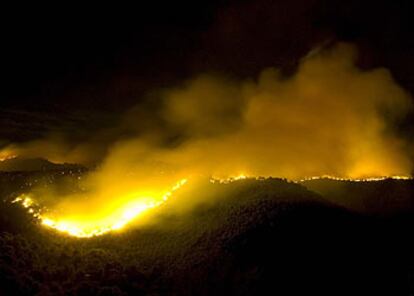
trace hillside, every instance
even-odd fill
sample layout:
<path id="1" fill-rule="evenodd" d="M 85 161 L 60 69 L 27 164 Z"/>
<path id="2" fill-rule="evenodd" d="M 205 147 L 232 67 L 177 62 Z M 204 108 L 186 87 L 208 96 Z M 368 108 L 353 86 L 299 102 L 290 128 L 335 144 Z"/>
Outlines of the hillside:
<path id="1" fill-rule="evenodd" d="M 339 205 L 361 212 L 375 214 L 394 214 L 397 212 L 414 212 L 414 179 L 404 180 L 387 179 L 376 182 L 368 181 L 362 182 L 334 180 L 325 178 L 323 179 L 308 180 L 301 183 L 302 185 Z"/>
<path id="2" fill-rule="evenodd" d="M 253 295 L 313 293 L 331 295 L 405 295 L 412 290 L 407 281 L 413 274 L 414 263 L 411 243 L 408 236 L 414 223 L 410 215 L 399 215 L 383 217 L 365 216 L 335 205 L 322 195 L 310 191 L 302 185 L 277 179 L 260 180 L 244 180 L 228 184 L 203 184 L 204 194 L 212 194 L 216 202 L 209 204 L 202 204 L 184 214 L 160 212 L 158 222 L 153 225 L 121 233 L 85 240 L 61 236 L 38 226 L 15 204 L 5 203 L 1 205 L 2 233 L 0 237 L 0 292 L 6 295 L 16 294 L 23 295 L 139 295 Z M 196 189 L 184 194 L 198 194 Z"/>
<path id="3" fill-rule="evenodd" d="M 0 162 L 0 172 L 10 172 L 33 171 L 48 171 L 53 170 L 72 169 L 76 169 L 83 168 L 82 166 L 74 164 L 66 164 L 68 163 L 61 164 L 57 164 L 41 158 L 24 158 L 16 157 L 18 158 L 13 158 L 5 160 Z"/>

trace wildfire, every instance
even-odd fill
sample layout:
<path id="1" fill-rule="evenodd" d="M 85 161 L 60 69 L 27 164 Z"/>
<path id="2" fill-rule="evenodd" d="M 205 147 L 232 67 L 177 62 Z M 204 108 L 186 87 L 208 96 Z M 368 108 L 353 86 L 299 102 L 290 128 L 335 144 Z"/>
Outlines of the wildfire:
<path id="1" fill-rule="evenodd" d="M 319 176 L 306 177 L 302 179 L 292 180 L 291 181 L 299 183 L 315 180 L 325 180 L 323 179 L 330 180 L 338 181 L 357 182 L 370 182 L 381 181 L 389 179 L 396 180 L 411 180 L 414 178 L 410 176 L 400 175 L 387 176 L 371 177 L 361 178 L 341 177 L 330 175 L 323 175 Z M 241 180 L 249 179 L 260 180 L 265 180 L 267 177 L 259 176 L 248 176 L 244 174 L 240 174 L 240 175 L 228 177 L 229 178 L 220 178 L 214 177 L 210 178 L 210 182 L 212 183 L 227 184 Z"/>
<path id="2" fill-rule="evenodd" d="M 0 162 L 2 162 L 8 160 L 13 159 L 17 157 L 17 155 L 12 153 L 8 151 L 0 151 Z"/>
<path id="3" fill-rule="evenodd" d="M 22 204 L 22 206 L 26 208 L 30 208 L 34 203 L 34 202 L 28 195 L 24 194 L 21 195 L 13 200 L 12 203 L 18 203 L 18 202 Z"/>
<path id="4" fill-rule="evenodd" d="M 231 176 L 227 178 L 223 178 L 215 177 L 210 178 L 210 182 L 213 183 L 227 184 L 232 182 L 246 179 L 251 178 L 253 177 L 249 177 L 243 173 L 235 176 Z"/>
<path id="5" fill-rule="evenodd" d="M 40 221 L 41 225 L 75 237 L 84 238 L 88 238 L 101 235 L 124 228 L 128 224 L 130 223 L 143 213 L 160 206 L 166 202 L 172 195 L 176 191 L 187 183 L 187 179 L 182 179 L 160 197 L 155 197 L 143 199 L 133 196 L 121 199 L 123 203 L 115 208 L 111 209 L 107 216 L 96 219 L 88 217 L 79 218 L 64 218 L 54 217 L 47 212 L 28 194 L 22 194 L 12 201 L 12 203 L 18 203 L 28 210 L 28 213 Z M 325 179 L 339 181 L 364 182 L 371 182 L 389 179 L 398 180 L 411 180 L 414 178 L 407 176 L 391 176 L 358 178 L 347 178 L 328 175 L 322 175 L 292 181 L 298 183 L 314 180 L 321 180 Z M 227 184 L 246 179 L 265 180 L 265 177 L 249 176 L 245 174 L 240 174 L 226 178 L 219 178 L 215 177 L 210 179 L 210 183 Z"/>
<path id="6" fill-rule="evenodd" d="M 29 195 L 25 194 L 22 194 L 16 198 L 11 202 L 14 203 L 18 203 L 22 205 L 23 207 L 27 209 L 29 214 L 38 219 L 40 218 L 40 212 L 39 208 L 37 204 Z"/>
<path id="7" fill-rule="evenodd" d="M 97 220 L 92 219 L 90 220 L 78 219 L 69 220 L 65 219 L 53 218 L 49 215 L 44 213 L 33 199 L 28 194 L 22 194 L 11 202 L 14 203 L 20 203 L 23 207 L 27 208 L 29 213 L 40 221 L 42 225 L 48 227 L 75 237 L 86 238 L 102 235 L 111 231 L 120 230 L 139 216 L 149 210 L 158 207 L 167 201 L 171 197 L 173 193 L 187 183 L 187 179 L 182 179 L 172 187 L 170 191 L 164 193 L 161 199 L 151 198 L 144 199 L 140 198 L 132 198 L 126 201 L 126 203 L 115 209 L 113 211 L 110 215 Z"/>
<path id="8" fill-rule="evenodd" d="M 339 177 L 328 175 L 323 175 L 321 176 L 315 176 L 302 179 L 298 181 L 299 183 L 307 181 L 316 180 L 320 180 L 325 179 L 338 181 L 359 182 L 369 182 L 380 181 L 389 179 L 398 180 L 410 180 L 413 178 L 409 176 L 402 176 L 397 175 L 391 176 L 369 177 L 365 178 L 349 178 Z"/>

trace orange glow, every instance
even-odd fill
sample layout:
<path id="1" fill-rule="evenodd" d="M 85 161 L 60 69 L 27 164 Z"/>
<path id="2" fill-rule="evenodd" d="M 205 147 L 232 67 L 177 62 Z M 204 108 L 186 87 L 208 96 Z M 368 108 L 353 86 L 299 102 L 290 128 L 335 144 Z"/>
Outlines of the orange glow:
<path id="1" fill-rule="evenodd" d="M 18 203 L 28 210 L 28 213 L 40 221 L 41 225 L 72 236 L 82 238 L 88 238 L 103 235 L 107 233 L 123 229 L 128 225 L 135 221 L 145 213 L 165 203 L 174 193 L 187 183 L 187 179 L 182 179 L 173 186 L 170 191 L 165 192 L 162 196 L 147 198 L 138 197 L 131 195 L 122 197 L 116 207 L 108 207 L 106 211 L 102 211 L 97 215 L 92 213 L 88 214 L 74 214 L 67 216 L 59 216 L 58 213 L 52 213 L 41 210 L 38 203 L 29 194 L 23 194 L 14 199 L 11 203 Z M 340 181 L 363 182 L 368 182 L 379 181 L 388 179 L 401 180 L 411 180 L 413 177 L 405 176 L 390 176 L 363 178 L 357 179 L 337 177 L 328 175 L 310 177 L 295 181 L 299 183 L 312 180 L 317 180 L 326 179 Z M 262 180 L 266 179 L 263 177 L 254 177 L 242 174 L 223 179 L 217 178 L 211 178 L 209 182 L 223 184 L 227 184 L 247 179 Z"/>
<path id="2" fill-rule="evenodd" d="M 321 176 L 317 176 L 305 178 L 298 181 L 299 182 L 301 182 L 313 180 L 317 180 L 326 179 L 340 181 L 363 182 L 371 182 L 380 181 L 388 179 L 399 180 L 412 180 L 412 177 L 408 176 L 385 176 L 377 177 L 357 178 L 349 178 L 337 177 L 328 175 L 325 175 Z"/>
<path id="3" fill-rule="evenodd" d="M 343 181 L 365 182 L 391 179 L 408 179 L 413 170 L 412 141 L 400 133 L 398 126 L 413 109 L 412 97 L 396 83 L 389 71 L 383 68 L 360 70 L 356 64 L 356 52 L 352 46 L 341 44 L 302 58 L 292 76 L 285 77 L 278 68 L 264 69 L 260 75 L 247 80 L 231 80 L 213 75 L 200 75 L 175 88 L 158 93 L 155 115 L 144 105 L 139 104 L 127 113 L 121 125 L 103 133 L 90 143 L 67 143 L 60 138 L 46 138 L 16 146 L 0 155 L 1 160 L 16 154 L 28 157 L 41 157 L 51 160 L 59 159 L 65 162 L 98 164 L 97 169 L 80 180 L 80 190 L 76 193 L 60 195 L 59 190 L 52 185 L 48 189 L 34 188 L 35 196 L 52 202 L 47 213 L 40 213 L 43 225 L 74 236 L 88 237 L 122 229 L 133 220 L 145 220 L 144 214 L 164 203 L 181 184 L 176 188 L 170 188 L 177 180 L 191 179 L 193 184 L 199 178 L 212 176 L 211 181 L 225 184 L 249 178 L 260 179 L 268 177 L 285 178 L 297 182 L 324 178 Z M 201 194 L 185 201 L 174 199 L 174 206 L 185 208 L 184 203 L 203 202 L 202 198 L 211 198 Z M 36 209 L 26 200 L 26 207 L 36 213 Z"/>
<path id="4" fill-rule="evenodd" d="M 12 159 L 17 157 L 17 155 L 10 149 L 2 149 L 4 150 L 0 150 L 0 162 L 1 162 Z"/>
<path id="5" fill-rule="evenodd" d="M 340 177 L 329 175 L 324 175 L 320 176 L 316 176 L 308 177 L 302 179 L 292 180 L 295 182 L 299 183 L 307 181 L 316 180 L 321 180 L 325 179 L 338 181 L 357 182 L 370 182 L 381 181 L 389 179 L 396 180 L 412 180 L 413 178 L 409 176 L 384 176 L 376 177 L 356 178 L 352 178 Z M 247 179 L 260 180 L 265 180 L 265 177 L 256 177 L 250 176 L 240 175 L 238 176 L 232 177 L 220 179 L 221 178 L 211 178 L 210 181 L 212 183 L 227 184 L 241 180 Z"/>
<path id="6" fill-rule="evenodd" d="M 216 183 L 227 184 L 235 181 L 247 179 L 253 177 L 249 177 L 243 173 L 241 173 L 241 174 L 224 178 L 215 177 L 213 176 L 210 180 L 211 183 Z"/>
<path id="7" fill-rule="evenodd" d="M 168 191 L 164 193 L 160 198 L 156 196 L 145 198 L 134 196 L 125 196 L 118 199 L 119 201 L 116 206 L 113 204 L 103 210 L 93 213 L 93 209 L 89 209 L 89 213 L 83 214 L 75 213 L 68 216 L 59 216 L 59 213 L 45 213 L 39 209 L 37 204 L 29 195 L 23 194 L 12 201 L 14 203 L 20 203 L 23 207 L 27 208 L 29 213 L 41 221 L 42 225 L 72 236 L 83 238 L 98 236 L 113 231 L 121 230 L 128 224 L 135 220 L 144 213 L 163 204 L 170 198 L 173 193 L 187 183 L 187 179 L 182 179 Z"/>

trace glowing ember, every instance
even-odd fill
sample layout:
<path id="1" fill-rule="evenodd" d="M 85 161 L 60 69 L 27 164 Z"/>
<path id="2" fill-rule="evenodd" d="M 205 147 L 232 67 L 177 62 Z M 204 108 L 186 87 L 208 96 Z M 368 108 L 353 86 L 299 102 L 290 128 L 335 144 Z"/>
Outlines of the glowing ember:
<path id="1" fill-rule="evenodd" d="M 292 181 L 299 183 L 307 181 L 316 180 L 323 180 L 323 179 L 339 181 L 358 182 L 368 182 L 381 181 L 389 179 L 396 180 L 410 180 L 414 179 L 410 176 L 406 176 L 402 175 L 374 177 L 358 178 L 352 178 L 340 177 L 329 175 L 323 175 L 321 176 L 317 176 L 307 177 L 302 179 L 294 180 Z M 247 179 L 261 180 L 265 180 L 267 178 L 260 176 L 247 176 L 241 173 L 241 175 L 224 178 L 218 178 L 214 177 L 210 179 L 210 183 L 228 184 L 237 181 Z"/>
<path id="2" fill-rule="evenodd" d="M 38 206 L 35 202 L 29 195 L 25 194 L 22 194 L 16 198 L 11 202 L 14 203 L 18 203 L 28 210 L 28 213 L 32 215 L 33 217 L 38 218 L 40 217 L 40 209 L 39 211 Z"/>
<path id="3" fill-rule="evenodd" d="M 214 183 L 227 184 L 235 181 L 242 180 L 249 178 L 253 178 L 253 177 L 249 177 L 244 174 L 240 174 L 236 176 L 231 176 L 227 178 L 221 179 L 223 178 L 212 177 L 210 180 L 211 183 Z M 256 179 L 259 179 L 259 177 L 254 177 Z"/>
<path id="4" fill-rule="evenodd" d="M 106 216 L 101 216 L 95 217 L 91 214 L 90 216 L 77 216 L 61 218 L 58 217 L 54 218 L 50 215 L 43 212 L 39 206 L 30 195 L 22 194 L 12 201 L 12 203 L 18 203 L 28 210 L 28 213 L 40 221 L 43 226 L 48 227 L 75 237 L 87 238 L 102 235 L 112 231 L 120 230 L 130 223 L 143 213 L 151 209 L 158 207 L 167 201 L 172 195 L 177 190 L 187 183 L 187 179 L 182 179 L 168 191 L 163 194 L 160 198 L 151 197 L 145 198 L 132 196 L 121 199 L 123 203 L 111 209 L 111 212 L 108 212 Z M 356 179 L 339 177 L 328 175 L 316 176 L 293 181 L 299 183 L 312 180 L 320 180 L 324 179 L 340 181 L 363 182 L 368 182 L 379 181 L 388 179 L 399 180 L 412 180 L 412 177 L 406 176 L 389 176 L 360 178 Z M 254 177 L 242 174 L 221 179 L 216 177 L 210 179 L 210 183 L 228 184 L 234 182 L 247 179 L 264 180 L 264 177 Z"/>
<path id="5" fill-rule="evenodd" d="M 10 153 L 6 151 L 0 151 L 0 162 L 2 162 L 8 160 L 13 159 L 17 157 L 17 155 Z"/>
<path id="6" fill-rule="evenodd" d="M 306 178 L 299 180 L 299 182 L 303 182 L 313 180 L 319 180 L 324 179 L 340 181 L 361 182 L 367 182 L 380 181 L 388 179 L 401 180 L 411 180 L 412 178 L 413 177 L 405 176 L 385 176 L 377 177 L 357 178 L 346 178 L 327 175 L 322 175 L 324 176 L 317 176 Z"/>
<path id="7" fill-rule="evenodd" d="M 106 217 L 97 219 L 92 217 L 90 220 L 72 218 L 74 219 L 64 219 L 54 218 L 42 212 L 32 198 L 24 193 L 12 201 L 12 203 L 20 203 L 23 207 L 27 208 L 29 213 L 36 218 L 40 220 L 42 225 L 70 235 L 72 236 L 85 238 L 102 235 L 108 232 L 118 230 L 124 228 L 124 227 L 143 213 L 149 210 L 157 207 L 166 202 L 171 196 L 173 192 L 177 190 L 187 183 L 187 179 L 182 179 L 169 191 L 164 194 L 160 200 L 149 198 L 130 199 L 124 204 L 115 209 Z"/>

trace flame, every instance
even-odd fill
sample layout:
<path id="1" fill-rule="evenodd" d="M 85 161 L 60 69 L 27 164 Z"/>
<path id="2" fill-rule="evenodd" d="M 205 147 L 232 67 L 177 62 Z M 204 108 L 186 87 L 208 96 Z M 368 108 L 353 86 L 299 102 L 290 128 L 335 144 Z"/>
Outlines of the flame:
<path id="1" fill-rule="evenodd" d="M 119 230 L 123 228 L 145 212 L 151 209 L 158 207 L 167 201 L 172 195 L 176 191 L 187 183 L 187 179 L 182 179 L 173 186 L 170 191 L 163 194 L 161 200 L 154 197 L 143 198 L 129 197 L 125 198 L 125 203 L 114 209 L 105 217 L 86 219 L 74 216 L 76 218 L 55 218 L 51 215 L 44 212 L 34 200 L 33 198 L 26 194 L 22 194 L 12 201 L 12 203 L 19 203 L 25 208 L 27 208 L 29 213 L 40 221 L 43 226 L 47 227 L 72 236 L 83 238 L 88 238 L 105 234 L 109 232 Z"/>
<path id="2" fill-rule="evenodd" d="M 323 175 L 321 176 L 317 176 L 309 177 L 302 179 L 297 182 L 302 182 L 314 180 L 320 180 L 325 179 L 338 181 L 359 182 L 372 182 L 385 180 L 389 179 L 398 180 L 412 180 L 412 177 L 408 176 L 401 175 L 385 176 L 374 177 L 358 178 L 347 178 L 328 175 Z"/>
<path id="3" fill-rule="evenodd" d="M 17 157 L 18 156 L 9 149 L 4 149 L 0 151 L 0 162 L 1 162 L 12 159 Z"/>
<path id="4" fill-rule="evenodd" d="M 210 182 L 213 183 L 227 184 L 236 181 L 243 180 L 249 178 L 256 178 L 254 177 L 248 177 L 246 174 L 242 173 L 241 174 L 224 178 L 217 177 L 213 176 L 214 177 L 210 178 Z M 259 178 L 261 177 L 257 177 L 257 179 Z"/>
<path id="5" fill-rule="evenodd" d="M 22 194 L 13 200 L 12 199 L 11 203 L 17 203 L 21 204 L 24 208 L 26 208 L 29 214 L 31 214 L 34 218 L 39 219 L 40 215 L 40 212 L 38 204 L 36 203 L 30 195 L 26 194 Z"/>
<path id="6" fill-rule="evenodd" d="M 168 191 L 163 194 L 160 200 L 154 197 L 144 199 L 131 196 L 123 199 L 125 202 L 112 210 L 107 216 L 103 217 L 87 219 L 74 218 L 54 218 L 43 209 L 29 194 L 23 194 L 14 199 L 11 203 L 18 203 L 28 210 L 28 213 L 40 221 L 41 225 L 72 236 L 82 238 L 88 238 L 103 235 L 110 232 L 122 229 L 144 213 L 150 210 L 160 206 L 170 199 L 174 192 L 179 189 L 187 183 L 187 179 L 183 179 L 178 182 Z M 413 177 L 401 175 L 360 178 L 347 178 L 328 175 L 317 176 L 309 177 L 291 181 L 298 183 L 314 180 L 321 180 L 325 179 L 339 181 L 362 182 L 372 182 L 390 179 L 395 180 L 413 180 Z M 258 180 L 265 180 L 267 177 L 257 176 L 251 176 L 243 173 L 238 175 L 223 178 L 213 177 L 209 179 L 211 183 L 227 184 L 247 179 Z"/>
<path id="7" fill-rule="evenodd" d="M 29 196 L 25 194 L 22 194 L 13 200 L 12 203 L 21 203 L 23 207 L 28 208 L 30 208 L 34 203 L 33 199 Z"/>
<path id="8" fill-rule="evenodd" d="M 381 181 L 389 179 L 396 180 L 413 180 L 413 177 L 405 175 L 380 176 L 373 177 L 359 178 L 346 177 L 342 177 L 331 175 L 323 175 L 319 176 L 306 177 L 302 179 L 296 179 L 291 181 L 298 183 L 315 180 L 325 180 L 323 179 L 339 181 L 356 182 L 370 182 Z M 260 180 L 264 180 L 267 178 L 263 176 L 251 176 L 244 174 L 233 176 L 226 178 L 213 177 L 209 179 L 211 183 L 228 184 L 234 182 L 247 179 Z"/>

